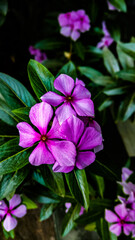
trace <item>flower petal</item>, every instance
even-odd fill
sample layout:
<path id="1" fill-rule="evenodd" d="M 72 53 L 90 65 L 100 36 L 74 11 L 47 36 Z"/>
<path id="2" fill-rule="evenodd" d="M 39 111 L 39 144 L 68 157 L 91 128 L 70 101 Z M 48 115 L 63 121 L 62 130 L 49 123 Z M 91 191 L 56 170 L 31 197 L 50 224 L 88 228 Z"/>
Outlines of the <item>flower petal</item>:
<path id="1" fill-rule="evenodd" d="M 123 167 L 122 170 L 122 181 L 126 181 L 133 172 L 133 171 L 125 167 Z"/>
<path id="2" fill-rule="evenodd" d="M 1 210 L 0 208 L 0 221 L 3 219 L 6 214 L 6 211 L 5 210 Z"/>
<path id="3" fill-rule="evenodd" d="M 28 123 L 24 122 L 21 122 L 17 124 L 17 127 L 19 131 L 20 137 L 19 142 L 19 146 L 23 147 L 24 148 L 33 146 L 34 143 L 40 140 L 40 134 L 35 131 Z"/>
<path id="4" fill-rule="evenodd" d="M 23 205 L 21 205 L 15 209 L 14 208 L 11 212 L 11 214 L 19 218 L 21 218 L 27 213 L 27 209 L 26 206 L 22 204 Z"/>
<path id="5" fill-rule="evenodd" d="M 110 223 L 117 222 L 119 221 L 119 219 L 117 215 L 115 213 L 110 210 L 106 209 L 105 212 L 105 220 Z"/>
<path id="6" fill-rule="evenodd" d="M 121 219 L 125 218 L 128 213 L 126 208 L 124 204 L 119 204 L 114 207 L 115 211 Z"/>
<path id="7" fill-rule="evenodd" d="M 56 161 L 55 164 L 53 166 L 53 171 L 56 172 L 62 172 L 66 173 L 71 172 L 74 168 L 74 166 L 64 167 L 66 166 L 60 166 Z"/>
<path id="8" fill-rule="evenodd" d="M 32 108 L 31 108 L 29 116 L 32 123 L 34 125 L 37 127 L 42 135 L 45 135 L 47 130 L 48 125 L 53 115 L 53 110 L 51 106 L 47 103 L 43 102 L 35 104 Z"/>
<path id="9" fill-rule="evenodd" d="M 75 84 L 73 79 L 69 76 L 65 74 L 61 74 L 55 79 L 54 83 L 54 86 L 57 90 L 61 92 L 66 96 L 70 96 L 72 91 Z"/>
<path id="10" fill-rule="evenodd" d="M 120 225 L 118 224 L 114 224 L 110 226 L 109 230 L 117 236 L 119 236 L 120 235 L 122 230 Z"/>
<path id="11" fill-rule="evenodd" d="M 12 209 L 17 206 L 21 203 L 21 198 L 19 194 L 15 194 L 9 201 L 9 208 Z"/>
<path id="12" fill-rule="evenodd" d="M 57 118 L 55 117 L 54 116 L 53 122 L 51 128 L 47 134 L 47 136 L 46 134 L 47 138 L 51 139 L 56 138 L 62 138 L 61 133 L 59 131 L 60 125 Z"/>
<path id="13" fill-rule="evenodd" d="M 68 119 L 64 121 L 60 127 L 59 131 L 61 132 L 64 138 L 64 139 L 68 140 L 72 142 L 73 142 L 76 146 L 80 138 L 83 133 L 84 129 L 84 123 L 78 118 L 73 115 L 72 116 L 68 118 Z"/>
<path id="14" fill-rule="evenodd" d="M 53 140 L 48 140 L 47 143 L 47 145 L 50 151 L 53 155 L 56 160 L 59 164 L 61 166 L 74 166 L 75 164 L 76 153 L 76 149 L 73 143 L 69 141 L 62 141 L 64 140 L 60 141 L 56 140 L 51 141 Z"/>
<path id="15" fill-rule="evenodd" d="M 6 231 L 8 232 L 14 229 L 17 225 L 17 220 L 14 218 L 9 214 L 8 213 L 3 223 L 3 225 Z"/>
<path id="16" fill-rule="evenodd" d="M 58 119 L 60 125 L 68 118 L 73 115 L 77 116 L 76 115 L 76 112 L 74 110 L 71 106 L 70 103 L 64 103 L 64 104 L 57 108 L 57 110 L 55 112 L 56 116 Z"/>
<path id="17" fill-rule="evenodd" d="M 78 145 L 78 149 L 81 150 L 89 150 L 95 148 L 97 146 L 101 145 L 102 141 L 102 135 L 92 127 L 87 127 L 84 132 Z"/>
<path id="18" fill-rule="evenodd" d="M 29 161 L 32 165 L 37 166 L 41 165 L 42 164 L 53 164 L 55 161 L 53 156 L 47 148 L 45 143 L 41 141 L 40 141 L 36 148 L 33 151 L 29 157 Z"/>
<path id="19" fill-rule="evenodd" d="M 80 32 L 76 30 L 73 30 L 71 33 L 71 39 L 75 41 L 80 37 Z"/>
<path id="20" fill-rule="evenodd" d="M 73 101 L 72 100 L 72 104 L 76 112 L 79 116 L 89 116 L 93 117 L 94 115 L 94 105 L 92 100 L 90 99 L 82 99 Z"/>
<path id="21" fill-rule="evenodd" d="M 124 234 L 128 236 L 128 234 L 129 236 L 134 227 L 134 224 L 124 224 L 123 226 L 123 230 Z"/>
<path id="22" fill-rule="evenodd" d="M 64 101 L 64 97 L 57 94 L 57 93 L 49 91 L 50 92 L 48 92 L 41 97 L 41 99 L 43 102 L 47 102 L 49 104 L 53 106 L 57 106 L 63 102 Z"/>
<path id="23" fill-rule="evenodd" d="M 74 89 L 72 96 L 74 100 L 87 99 L 88 97 L 88 100 L 91 96 L 91 93 L 84 87 L 80 84 L 77 84 Z"/>
<path id="24" fill-rule="evenodd" d="M 0 203 L 0 210 L 6 210 L 8 208 L 5 202 L 3 201 L 5 200 L 1 200 Z"/>
<path id="25" fill-rule="evenodd" d="M 64 36 L 69 37 L 71 34 L 71 27 L 69 26 L 65 26 L 60 29 L 60 33 Z"/>
<path id="26" fill-rule="evenodd" d="M 76 167 L 80 169 L 82 169 L 88 166 L 94 162 L 95 160 L 95 156 L 96 158 L 95 153 L 94 153 L 90 151 L 85 152 L 87 151 L 84 152 L 78 152 L 76 159 Z"/>

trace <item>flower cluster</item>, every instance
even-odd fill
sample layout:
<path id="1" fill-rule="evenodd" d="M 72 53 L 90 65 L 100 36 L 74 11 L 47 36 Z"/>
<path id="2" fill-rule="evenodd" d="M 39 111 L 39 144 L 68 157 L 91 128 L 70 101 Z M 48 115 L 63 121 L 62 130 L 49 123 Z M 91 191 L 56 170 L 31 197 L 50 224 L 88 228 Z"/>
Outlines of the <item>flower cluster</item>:
<path id="1" fill-rule="evenodd" d="M 104 34 L 104 35 L 101 40 L 97 45 L 97 48 L 109 47 L 113 42 L 114 41 L 107 29 L 106 26 L 106 24 L 104 20 L 102 23 L 102 30 Z"/>
<path id="2" fill-rule="evenodd" d="M 123 229 L 123 233 L 128 236 L 129 235 L 132 233 L 132 237 L 135 237 L 135 184 L 134 184 L 131 182 L 126 182 L 126 181 L 128 178 L 133 172 L 127 168 L 125 166 L 122 170 L 122 182 L 118 182 L 119 184 L 123 186 L 123 190 L 126 195 L 128 195 L 129 196 L 125 197 L 118 196 L 118 198 L 121 203 L 117 205 L 114 207 L 115 213 L 111 212 L 113 211 L 107 210 L 105 212 L 105 219 L 110 223 L 114 223 L 110 226 L 109 230 L 117 236 L 118 236 L 122 233 L 122 229 Z"/>
<path id="3" fill-rule="evenodd" d="M 61 95 L 50 91 L 45 94 L 41 97 L 42 101 L 41 103 L 38 103 L 33 106 L 30 111 L 29 116 L 31 122 L 39 131 L 39 133 L 34 130 L 29 124 L 25 122 L 21 122 L 16 125 L 18 129 L 20 134 L 20 140 L 19 145 L 24 148 L 33 146 L 37 142 L 39 143 L 32 152 L 29 158 L 29 162 L 33 165 L 37 166 L 43 164 L 53 164 L 53 171 L 58 172 L 62 172 L 67 173 L 73 170 L 75 166 L 80 169 L 82 169 L 88 166 L 95 161 L 95 153 L 102 149 L 103 149 L 101 128 L 97 122 L 93 120 L 94 114 L 94 105 L 91 99 L 91 95 L 89 91 L 85 88 L 85 84 L 80 80 L 76 79 L 76 82 L 69 76 L 65 74 L 61 74 L 55 79 L 54 84 L 55 89 L 59 91 Z M 56 110 L 54 115 L 53 109 L 51 105 L 55 107 L 58 106 Z M 51 122 L 53 116 L 52 126 L 48 129 Z"/>
<path id="4" fill-rule="evenodd" d="M 22 204 L 21 205 L 21 200 L 20 195 L 16 194 L 9 200 L 8 206 L 3 199 L 1 202 L 0 200 L 0 221 L 3 221 L 3 227 L 4 227 L 7 232 L 8 230 L 8 232 L 12 230 L 17 226 L 17 222 L 16 217 L 18 218 L 22 218 L 27 212 L 26 206 Z"/>
<path id="5" fill-rule="evenodd" d="M 80 33 L 83 32 L 88 31 L 90 28 L 90 20 L 88 16 L 85 12 L 84 10 L 79 10 L 77 11 L 73 11 L 65 13 L 63 13 L 59 14 L 58 19 L 59 24 L 61 28 L 60 33 L 65 36 L 67 37 L 71 37 L 71 39 L 75 41 L 80 37 Z"/>
<path id="6" fill-rule="evenodd" d="M 34 59 L 39 62 L 41 63 L 42 62 L 47 59 L 47 57 L 45 53 L 40 51 L 40 50 L 33 47 L 34 46 L 29 46 L 29 51 L 31 55 L 34 55 Z"/>

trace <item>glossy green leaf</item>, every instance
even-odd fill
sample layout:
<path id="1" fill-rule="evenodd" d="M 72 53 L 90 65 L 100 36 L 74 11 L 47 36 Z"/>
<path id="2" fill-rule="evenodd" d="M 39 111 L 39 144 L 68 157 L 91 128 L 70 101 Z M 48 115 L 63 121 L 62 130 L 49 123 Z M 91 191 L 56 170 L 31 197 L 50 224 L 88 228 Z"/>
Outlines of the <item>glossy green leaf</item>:
<path id="1" fill-rule="evenodd" d="M 103 56 L 104 64 L 108 72 L 113 75 L 114 73 L 120 71 L 120 68 L 117 60 L 112 52 L 106 47 L 104 47 L 103 52 Z"/>
<path id="2" fill-rule="evenodd" d="M 54 77 L 51 72 L 40 63 L 36 61 L 31 59 L 28 64 L 28 74 L 31 85 L 35 93 L 38 98 L 39 99 L 40 99 L 42 95 L 49 91 L 54 91 L 54 85 L 53 87 Z"/>
<path id="3" fill-rule="evenodd" d="M 30 121 L 29 118 L 29 114 L 30 108 L 28 107 L 22 107 L 24 108 L 20 108 L 12 110 L 12 114 L 13 113 L 20 119 L 24 121 L 29 122 Z"/>
<path id="4" fill-rule="evenodd" d="M 126 5 L 125 0 L 109 0 L 110 4 L 111 2 L 112 4 L 113 5 L 117 8 L 124 12 L 128 11 L 127 10 L 127 6 Z"/>
<path id="5" fill-rule="evenodd" d="M 101 111 L 102 111 L 113 104 L 113 100 L 109 97 L 107 97 L 107 98 L 103 100 L 103 103 L 102 101 L 99 107 L 98 105 L 98 110 Z"/>
<path id="6" fill-rule="evenodd" d="M 17 117 L 13 114 L 11 108 L 4 102 L 6 101 L 0 100 L 0 119 L 6 123 L 12 126 L 17 126 L 15 125 L 19 122 L 18 121 Z"/>
<path id="7" fill-rule="evenodd" d="M 135 59 L 135 43 L 133 42 L 126 43 L 120 42 L 118 42 L 118 47 L 125 53 Z"/>
<path id="8" fill-rule="evenodd" d="M 104 211 L 96 211 L 96 209 L 94 209 L 86 213 L 79 217 L 76 221 L 77 224 L 86 225 L 88 223 L 90 223 L 94 222 L 100 218 L 103 217 L 104 213 Z"/>
<path id="9" fill-rule="evenodd" d="M 57 204 L 44 204 L 42 208 L 41 207 L 40 217 L 40 221 L 42 221 L 48 219 L 52 214 L 54 210 L 57 206 Z"/>
<path id="10" fill-rule="evenodd" d="M 47 166 L 43 166 L 40 168 L 41 174 L 44 180 L 46 186 L 51 190 L 57 194 L 63 197 L 64 197 L 65 193 L 65 189 L 63 176 L 62 173 L 57 173 L 53 172 L 52 168 L 53 167 L 45 165 Z"/>
<path id="11" fill-rule="evenodd" d="M 85 48 L 81 42 L 79 41 L 78 41 L 74 43 L 75 52 L 80 59 L 83 60 L 85 59 Z"/>
<path id="12" fill-rule="evenodd" d="M 97 220 L 97 228 L 99 235 L 100 236 L 102 240 L 107 240 L 105 239 L 110 240 L 110 233 L 108 228 L 108 224 L 104 218 L 100 218 L 98 222 Z"/>
<path id="13" fill-rule="evenodd" d="M 104 195 L 105 185 L 103 177 L 99 176 L 96 175 L 95 177 L 97 182 L 98 188 L 101 198 L 103 198 Z"/>
<path id="14" fill-rule="evenodd" d="M 108 86 L 109 84 L 113 84 L 114 82 L 113 78 L 109 76 L 98 76 L 100 77 L 96 77 L 93 79 L 91 80 L 98 85 L 103 86 Z"/>
<path id="15" fill-rule="evenodd" d="M 87 211 L 89 207 L 89 188 L 86 174 L 84 169 L 81 170 L 77 169 L 78 170 L 74 170 L 74 171 L 77 181 L 79 187 L 83 196 L 84 202 L 84 207 Z"/>
<path id="16" fill-rule="evenodd" d="M 0 26 L 4 23 L 6 15 L 7 15 L 8 9 L 8 1 L 6 0 L 1 0 L 0 3 Z"/>
<path id="17" fill-rule="evenodd" d="M 88 49 L 85 50 L 100 58 L 102 57 L 102 49 L 100 49 L 94 46 L 90 46 L 89 44 Z"/>
<path id="18" fill-rule="evenodd" d="M 116 118 L 117 122 L 119 120 L 126 121 L 129 117 L 130 119 L 131 115 L 135 112 L 135 93 L 130 93 L 130 95 L 129 93 L 121 103 L 118 110 L 117 119 Z"/>
<path id="19" fill-rule="evenodd" d="M 44 186 L 46 186 L 45 181 L 44 183 L 44 179 L 40 171 L 38 170 L 40 169 L 38 169 L 34 171 L 32 175 L 33 180 L 34 180 L 38 183 Z"/>
<path id="20" fill-rule="evenodd" d="M 57 76 L 61 74 L 66 74 L 70 76 L 74 79 L 76 79 L 77 75 L 76 70 L 76 68 L 73 62 L 71 61 L 70 61 L 64 65 L 59 71 L 57 75 Z"/>
<path id="21" fill-rule="evenodd" d="M 94 81 L 96 77 L 97 78 L 101 76 L 103 76 L 102 73 L 90 67 L 84 66 L 79 66 L 78 69 L 82 75 L 83 75 L 87 77 L 91 80 Z"/>
<path id="22" fill-rule="evenodd" d="M 25 106 L 31 107 L 32 106 L 36 103 L 33 97 L 32 96 L 24 86 L 22 83 L 13 78 L 6 74 L 2 73 L 0 73 L 0 92 L 2 96 L 5 101 L 11 108 L 12 109 Z"/>
<path id="23" fill-rule="evenodd" d="M 133 68 L 130 69 L 122 70 L 116 73 L 115 76 L 118 78 L 122 79 L 122 80 L 131 82 L 135 83 L 135 69 Z"/>
<path id="24" fill-rule="evenodd" d="M 38 208 L 37 204 L 34 202 L 29 198 L 25 195 L 23 195 L 25 194 L 21 195 L 22 201 L 22 203 L 26 205 L 27 209 L 34 209 Z"/>
<path id="25" fill-rule="evenodd" d="M 74 198 L 74 199 L 80 203 L 82 205 L 84 205 L 84 202 L 82 193 L 78 185 L 78 183 L 74 173 L 74 171 L 68 173 L 66 173 L 65 176 L 67 184 L 71 194 Z"/>
<path id="26" fill-rule="evenodd" d="M 8 232 L 4 229 L 4 226 L 3 229 L 3 233 L 5 237 L 5 239 L 9 239 L 10 237 L 10 239 L 14 239 L 15 237 L 14 229 Z"/>
<path id="27" fill-rule="evenodd" d="M 119 86 L 121 87 L 114 85 L 113 85 L 109 86 L 109 87 L 104 89 L 103 92 L 105 94 L 108 96 L 121 95 L 127 92 L 128 92 L 128 86 Z"/>
<path id="28" fill-rule="evenodd" d="M 72 206 L 67 213 L 64 218 L 62 224 L 62 235 L 63 237 L 67 235 L 76 225 L 75 221 L 78 217 L 80 212 L 80 204 L 76 204 L 76 206 L 74 207 Z"/>
<path id="29" fill-rule="evenodd" d="M 116 48 L 118 56 L 118 57 L 122 67 L 125 69 L 132 68 L 134 67 L 134 59 L 127 54 L 120 48 L 119 44 L 118 43 Z"/>
<path id="30" fill-rule="evenodd" d="M 23 168 L 18 171 L 17 171 L 13 174 L 8 174 L 3 176 L 1 181 L 0 182 L 0 200 L 1 200 L 9 195 L 13 192 L 14 193 L 19 185 L 22 183 L 27 176 L 28 174 L 28 170 L 27 168 Z"/>

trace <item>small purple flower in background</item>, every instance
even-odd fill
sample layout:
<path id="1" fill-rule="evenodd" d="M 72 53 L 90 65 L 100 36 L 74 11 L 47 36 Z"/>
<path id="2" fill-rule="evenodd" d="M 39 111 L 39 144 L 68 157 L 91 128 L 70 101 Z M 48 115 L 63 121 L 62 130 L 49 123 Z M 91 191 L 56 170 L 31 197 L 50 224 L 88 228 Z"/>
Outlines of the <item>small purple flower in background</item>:
<path id="1" fill-rule="evenodd" d="M 89 116 L 93 117 L 94 115 L 94 106 L 93 101 L 89 98 L 91 98 L 91 95 L 89 91 L 83 86 L 83 82 L 81 81 L 81 84 L 77 84 L 79 80 L 77 78 L 76 85 L 73 79 L 69 76 L 65 74 L 61 74 L 55 79 L 54 84 L 55 89 L 56 89 L 64 95 L 65 96 L 62 96 L 50 91 L 43 95 L 41 98 L 43 102 L 47 102 L 53 106 L 57 106 L 61 104 L 63 104 L 62 105 L 58 107 L 55 113 L 58 120 L 61 125 L 63 121 L 64 121 L 69 117 L 73 115 L 85 116 Z"/>
<path id="2" fill-rule="evenodd" d="M 65 203 L 66 211 L 65 209 L 66 214 L 69 210 L 71 206 L 71 203 L 67 203 L 69 202 Z M 84 213 L 85 209 L 82 205 L 81 207 L 79 215 L 80 215 L 80 216 Z"/>
<path id="3" fill-rule="evenodd" d="M 122 170 L 122 177 L 121 175 L 122 179 L 122 182 L 127 180 L 129 177 L 133 172 L 133 171 L 125 167 L 123 167 Z"/>
<path id="4" fill-rule="evenodd" d="M 114 207 L 116 213 L 115 213 L 111 211 L 106 209 L 105 212 L 105 218 L 107 222 L 112 223 L 114 223 L 110 226 L 109 230 L 117 236 L 119 236 L 122 232 L 123 231 L 126 236 L 127 234 L 127 236 L 131 233 L 134 228 L 134 224 L 130 223 L 133 221 L 132 218 L 126 208 L 124 204 L 120 204 L 116 206 L 115 205 L 115 209 Z"/>
<path id="5" fill-rule="evenodd" d="M 65 36 L 67 37 L 71 37 L 72 40 L 76 41 L 80 36 L 80 32 L 84 32 L 89 30 L 90 28 L 90 20 L 88 16 L 85 12 L 84 10 L 79 10 L 77 11 L 72 11 L 67 13 L 63 13 L 59 14 L 58 19 L 59 24 L 61 28 L 60 33 Z"/>
<path id="6" fill-rule="evenodd" d="M 59 126 L 59 124 L 55 116 L 51 129 L 47 133 L 47 129 L 53 115 L 53 110 L 51 106 L 47 103 L 43 102 L 36 104 L 31 108 L 29 115 L 30 120 L 34 126 L 36 126 L 40 133 L 38 133 L 26 122 L 21 122 L 17 124 L 17 128 L 18 128 L 20 134 L 20 138 L 19 145 L 24 148 L 33 146 L 35 142 L 39 142 L 35 149 L 32 152 L 29 157 L 29 162 L 33 165 L 37 166 L 43 164 L 53 164 L 57 159 L 57 162 L 63 166 L 63 165 L 70 166 L 75 164 L 76 150 L 74 144 L 71 142 L 60 139 L 59 138 L 58 130 Z"/>
<path id="7" fill-rule="evenodd" d="M 53 171 L 58 172 L 63 172 L 67 173 L 73 170 L 75 166 L 80 169 L 82 169 L 88 166 L 94 162 L 96 157 L 94 152 L 91 150 L 100 145 L 102 144 L 102 137 L 101 133 L 94 128 L 92 127 L 85 127 L 84 123 L 78 118 L 74 116 L 72 116 L 63 122 L 59 129 L 59 130 L 62 135 L 62 137 L 68 141 L 72 141 L 76 147 L 77 154 L 76 156 L 76 160 L 74 165 L 66 166 L 62 166 L 56 161 L 53 167 Z"/>
<path id="8" fill-rule="evenodd" d="M 97 48 L 109 47 L 113 42 L 114 41 L 111 36 L 106 27 L 105 21 L 103 21 L 102 24 L 102 28 L 104 35 L 104 36 L 101 40 L 97 45 Z"/>
<path id="9" fill-rule="evenodd" d="M 34 55 L 34 59 L 39 62 L 41 63 L 42 62 L 48 59 L 47 58 L 47 57 L 45 53 L 40 51 L 39 49 L 36 49 L 32 46 L 30 46 L 29 49 L 30 54 L 33 55 Z"/>
<path id="10" fill-rule="evenodd" d="M 0 201 L 0 221 L 4 220 L 3 222 L 3 226 L 5 229 L 5 230 L 9 232 L 17 226 L 17 221 L 15 217 L 20 218 L 22 218 L 27 212 L 26 206 L 22 204 L 21 203 L 21 199 L 19 195 L 17 194 L 15 194 L 9 201 L 9 206 L 3 201 L 4 200 Z"/>
<path id="11" fill-rule="evenodd" d="M 122 173 L 121 177 L 122 181 L 120 182 L 118 182 L 122 187 L 123 185 L 123 189 L 124 193 L 130 195 L 133 191 L 134 195 L 134 199 L 135 197 L 135 184 L 134 184 L 131 182 L 126 182 L 126 181 L 130 176 L 133 172 L 133 171 L 125 167 L 122 168 Z"/>

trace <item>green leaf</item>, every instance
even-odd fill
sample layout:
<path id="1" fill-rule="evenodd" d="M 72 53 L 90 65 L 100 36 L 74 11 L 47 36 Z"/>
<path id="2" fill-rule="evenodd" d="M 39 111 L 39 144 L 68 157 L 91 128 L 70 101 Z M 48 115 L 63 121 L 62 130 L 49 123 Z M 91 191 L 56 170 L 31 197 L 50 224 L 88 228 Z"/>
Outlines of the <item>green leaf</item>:
<path id="1" fill-rule="evenodd" d="M 16 117 L 12 112 L 10 107 L 2 100 L 0 100 L 0 119 L 6 123 L 13 126 L 16 126 L 17 122 L 18 124 L 18 119 Z"/>
<path id="2" fill-rule="evenodd" d="M 65 193 L 65 189 L 63 176 L 62 173 L 57 173 L 53 172 L 52 168 L 53 167 L 45 165 L 47 166 L 43 166 L 40 168 L 41 174 L 44 180 L 46 186 L 51 190 L 57 194 L 63 197 L 64 197 Z"/>
<path id="3" fill-rule="evenodd" d="M 65 216 L 63 221 L 62 224 L 62 235 L 63 237 L 67 235 L 76 225 L 75 221 L 78 217 L 80 212 L 80 204 L 78 204 L 74 207 L 72 206 L 69 210 Z"/>
<path id="4" fill-rule="evenodd" d="M 104 211 L 96 211 L 96 208 L 94 211 L 94 209 L 86 213 L 79 217 L 76 221 L 77 224 L 86 225 L 87 223 L 91 223 L 96 221 L 100 218 L 103 217 L 104 213 Z"/>
<path id="5" fill-rule="evenodd" d="M 29 114 L 30 108 L 28 107 L 22 107 L 24 108 L 20 108 L 12 110 L 12 114 L 13 113 L 20 119 L 24 121 L 29 122 L 30 121 L 29 118 Z"/>
<path id="6" fill-rule="evenodd" d="M 120 47 L 118 43 L 117 42 L 117 47 L 116 48 L 119 60 L 121 64 L 121 65 L 124 69 L 133 68 L 134 66 L 134 62 L 133 58 L 129 56 L 129 55 L 124 52 L 123 51 Z"/>
<path id="7" fill-rule="evenodd" d="M 122 70 L 116 73 L 115 76 L 118 78 L 122 79 L 122 80 L 131 82 L 135 83 L 135 69 L 133 68 L 130 69 Z"/>
<path id="8" fill-rule="evenodd" d="M 108 86 L 109 84 L 113 84 L 114 83 L 114 79 L 112 77 L 108 76 L 98 76 L 100 77 L 96 77 L 93 79 L 91 80 L 98 85 L 103 86 Z"/>
<path id="9" fill-rule="evenodd" d="M 109 0 L 110 4 L 111 2 L 112 4 L 113 5 L 117 8 L 124 12 L 128 11 L 127 10 L 127 9 L 126 5 L 125 0 Z"/>
<path id="10" fill-rule="evenodd" d="M 76 68 L 73 62 L 71 61 L 70 61 L 64 65 L 59 71 L 57 75 L 57 76 L 61 74 L 66 74 L 73 78 L 74 79 L 76 79 L 77 75 L 76 70 Z"/>
<path id="11" fill-rule="evenodd" d="M 42 208 L 41 207 L 40 217 L 40 221 L 42 221 L 48 219 L 52 214 L 54 210 L 57 206 L 57 204 L 44 204 Z"/>
<path id="12" fill-rule="evenodd" d="M 38 208 L 37 204 L 34 202 L 29 198 L 27 196 L 23 194 L 21 197 L 22 199 L 22 203 L 26 205 L 27 209 L 34 209 Z"/>
<path id="13" fill-rule="evenodd" d="M 74 171 L 78 184 L 79 187 L 83 196 L 84 202 L 84 207 L 87 211 L 89 207 L 89 188 L 87 179 L 86 174 L 84 169 L 81 170 L 77 169 L 78 170 L 74 170 Z"/>
<path id="14" fill-rule="evenodd" d="M 100 236 L 102 240 L 107 240 L 105 239 L 110 240 L 110 233 L 108 227 L 108 223 L 103 219 L 105 218 L 100 218 L 98 222 L 97 220 L 97 229 Z"/>
<path id="15" fill-rule="evenodd" d="M 135 93 L 130 93 L 132 94 L 127 95 L 123 101 L 121 103 L 118 110 L 117 119 L 115 120 L 120 121 L 118 120 L 126 121 L 129 117 L 130 119 L 131 115 L 135 112 Z"/>
<path id="16" fill-rule="evenodd" d="M 104 102 L 101 102 L 100 106 L 98 108 L 99 111 L 102 111 L 106 108 L 112 105 L 113 104 L 113 100 L 111 98 L 107 97 L 107 98 L 102 101 Z"/>
<path id="17" fill-rule="evenodd" d="M 108 72 L 113 75 L 114 73 L 120 71 L 119 65 L 117 60 L 112 52 L 106 47 L 104 47 L 103 52 L 103 56 L 104 64 Z"/>
<path id="18" fill-rule="evenodd" d="M 4 23 L 5 19 L 6 14 L 7 16 L 8 8 L 8 1 L 6 0 L 1 0 L 0 3 L 0 26 Z"/>
<path id="19" fill-rule="evenodd" d="M 55 91 L 53 84 L 54 80 L 54 77 L 48 69 L 43 66 L 43 65 L 36 61 L 31 59 L 28 64 L 28 74 L 31 85 L 35 93 L 38 98 L 39 99 L 40 99 L 42 95 L 49 91 Z"/>
<path id="20" fill-rule="evenodd" d="M 61 49 L 61 46 L 62 48 L 65 44 L 62 40 L 62 42 L 56 40 L 56 38 L 54 42 L 51 37 L 50 39 L 46 39 L 42 40 L 41 41 L 36 43 L 34 47 L 41 50 L 53 50 L 54 52 L 54 49 Z"/>
<path id="21" fill-rule="evenodd" d="M 34 180 L 40 184 L 44 186 L 46 186 L 46 185 L 40 171 L 38 170 L 40 169 L 38 169 L 34 171 L 32 175 L 33 180 Z"/>
<path id="22" fill-rule="evenodd" d="M 22 170 L 17 171 L 13 174 L 8 174 L 3 176 L 1 181 L 0 182 L 0 199 L 1 201 L 4 197 L 5 198 L 9 195 L 15 192 L 17 188 L 24 180 L 27 177 L 28 173 L 28 169 L 24 168 L 20 169 Z"/>
<path id="23" fill-rule="evenodd" d="M 84 205 L 84 202 L 82 193 L 78 185 L 78 183 L 75 176 L 74 171 L 70 172 L 65 174 L 66 181 L 70 191 L 71 195 L 73 196 L 76 201 L 77 201 L 82 205 Z"/>
<path id="24" fill-rule="evenodd" d="M 94 46 L 90 46 L 89 44 L 88 49 L 85 50 L 100 58 L 102 57 L 102 49 L 100 49 Z"/>
<path id="25" fill-rule="evenodd" d="M 87 77 L 91 80 L 94 81 L 96 77 L 97 78 L 101 76 L 103 76 L 102 73 L 90 67 L 84 66 L 79 66 L 78 69 L 82 75 L 83 75 Z"/>
<path id="26" fill-rule="evenodd" d="M 97 176 L 95 176 L 97 183 L 98 187 L 101 198 L 103 198 L 104 194 L 105 186 L 103 177 L 95 175 Z"/>
<path id="27" fill-rule="evenodd" d="M 6 239 L 12 238 L 13 240 L 15 237 L 14 229 L 8 232 L 4 229 L 4 226 L 3 229 L 3 233 Z"/>
<path id="28" fill-rule="evenodd" d="M 105 94 L 108 96 L 121 95 L 127 92 L 128 90 L 128 86 L 122 86 L 118 87 L 115 83 L 115 85 L 112 85 L 107 88 L 104 89 L 103 92 Z"/>
<path id="29" fill-rule="evenodd" d="M 119 41 L 118 43 L 118 47 L 126 54 L 130 56 L 135 59 L 135 43 L 133 42 L 127 43 L 123 43 Z"/>
<path id="30" fill-rule="evenodd" d="M 24 86 L 24 85 L 15 79 L 6 74 L 2 73 L 0 73 L 0 92 L 2 96 L 5 101 L 11 108 L 12 109 L 26 105 L 24 106 L 28 107 L 26 106 L 30 107 L 34 105 L 36 103 L 33 97 L 32 96 Z"/>
<path id="31" fill-rule="evenodd" d="M 33 147 L 20 150 L 21 148 L 17 145 L 18 139 L 19 138 L 15 138 L 0 146 L 0 175 L 6 174 L 9 173 L 16 171 L 21 168 L 22 168 L 29 163 L 28 160 L 28 158 L 30 154 L 32 151 Z M 18 153 L 17 151 L 18 149 Z"/>

